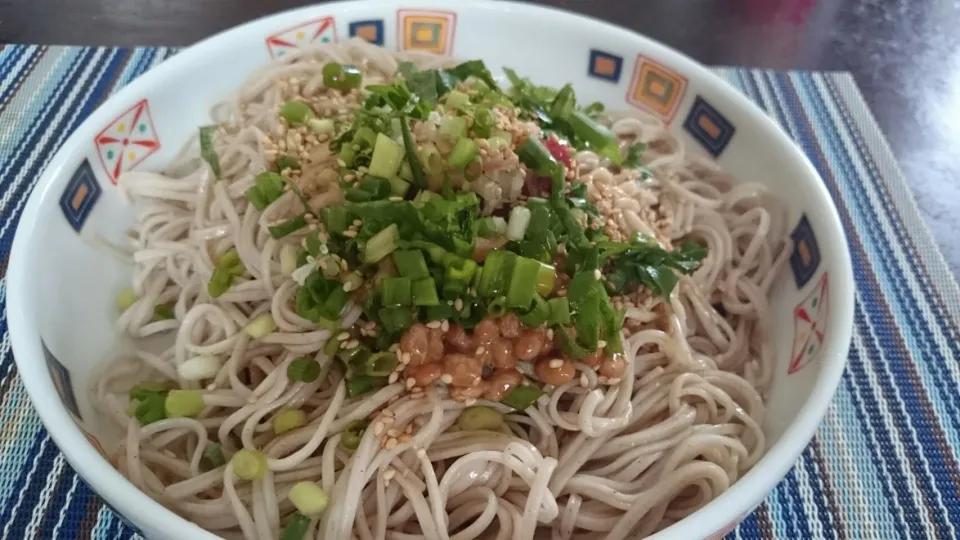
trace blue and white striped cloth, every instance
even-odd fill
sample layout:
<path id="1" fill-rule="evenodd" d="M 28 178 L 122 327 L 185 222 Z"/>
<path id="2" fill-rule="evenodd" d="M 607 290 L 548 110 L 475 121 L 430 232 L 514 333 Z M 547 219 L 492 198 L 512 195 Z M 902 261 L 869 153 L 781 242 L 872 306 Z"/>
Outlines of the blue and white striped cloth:
<path id="1" fill-rule="evenodd" d="M 729 538 L 845 538 L 856 539 L 957 538 L 960 531 L 960 368 L 960 293 L 923 223 L 885 143 L 851 78 L 843 74 L 788 73 L 722 68 L 717 72 L 761 106 L 798 142 L 820 172 L 837 204 L 851 244 L 858 300 L 849 363 L 837 395 L 815 440 L 763 505 L 745 519 Z M 111 49 L 107 48 L 4 46 L 0 53 L 0 278 L 5 272 L 15 226 L 28 195 L 46 164 L 69 133 L 111 93 L 175 52 L 164 48 Z M 0 540 L 28 538 L 110 539 L 136 537 L 71 470 L 35 415 L 14 368 L 4 311 L 0 323 Z M 5 303 L 5 285 L 0 280 L 0 302 Z"/>

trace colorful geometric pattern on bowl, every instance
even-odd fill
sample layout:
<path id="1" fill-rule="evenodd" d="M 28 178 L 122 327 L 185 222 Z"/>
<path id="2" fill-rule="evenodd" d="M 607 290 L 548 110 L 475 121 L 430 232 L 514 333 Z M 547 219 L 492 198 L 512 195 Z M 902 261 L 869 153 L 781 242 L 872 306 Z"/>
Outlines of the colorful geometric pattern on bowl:
<path id="1" fill-rule="evenodd" d="M 626 95 L 627 103 L 651 112 L 659 116 L 668 123 L 673 119 L 685 94 L 687 86 L 687 79 L 674 71 L 650 58 L 638 54 L 634 67 L 631 83 Z"/>
<path id="2" fill-rule="evenodd" d="M 817 357 L 823 343 L 829 314 L 828 306 L 829 302 L 828 273 L 824 272 L 816 286 L 794 309 L 794 338 L 790 363 L 788 369 L 788 374 L 795 373 L 810 363 Z"/>
<path id="3" fill-rule="evenodd" d="M 101 163 L 111 181 L 114 185 L 121 174 L 131 170 L 160 148 L 160 142 L 150 112 L 148 100 L 142 99 L 107 125 L 93 140 Z"/>
<path id="4" fill-rule="evenodd" d="M 72 383 L 70 372 L 52 353 L 47 346 L 45 342 L 41 339 L 41 343 L 47 366 L 53 380 L 56 390 L 62 401 L 67 408 L 74 416 L 76 420 L 82 421 L 81 414 Z"/>
<path id="5" fill-rule="evenodd" d="M 384 46 L 384 19 L 368 19 L 349 23 L 349 37 L 358 37 L 379 46 Z"/>
<path id="6" fill-rule="evenodd" d="M 796 285 L 798 289 L 802 289 L 814 275 L 820 263 L 821 257 L 818 244 L 812 226 L 804 213 L 791 234 L 794 246 L 789 262 L 794 275 Z"/>
<path id="7" fill-rule="evenodd" d="M 448 11 L 406 10 L 397 10 L 399 50 L 427 52 L 443 55 L 453 55 L 455 30 L 457 17 L 456 13 Z"/>
<path id="8" fill-rule="evenodd" d="M 733 137 L 736 128 L 711 105 L 704 99 L 697 95 L 684 123 L 684 127 L 688 133 L 704 146 L 714 157 L 718 157 Z"/>
<path id="9" fill-rule="evenodd" d="M 90 165 L 88 160 L 84 159 L 71 178 L 63 192 L 60 199 L 60 206 L 68 223 L 78 232 L 80 232 L 87 218 L 91 213 L 93 208 L 101 194 L 102 190 Z"/>
<path id="10" fill-rule="evenodd" d="M 590 53 L 588 69 L 588 75 L 615 83 L 619 83 L 621 75 L 623 61 L 622 57 L 610 53 L 595 49 L 591 49 Z"/>
<path id="11" fill-rule="evenodd" d="M 284 29 L 267 37 L 265 41 L 271 58 L 281 57 L 291 50 L 308 47 L 315 44 L 337 42 L 336 25 L 333 17 L 322 17 L 307 21 L 298 25 Z"/>

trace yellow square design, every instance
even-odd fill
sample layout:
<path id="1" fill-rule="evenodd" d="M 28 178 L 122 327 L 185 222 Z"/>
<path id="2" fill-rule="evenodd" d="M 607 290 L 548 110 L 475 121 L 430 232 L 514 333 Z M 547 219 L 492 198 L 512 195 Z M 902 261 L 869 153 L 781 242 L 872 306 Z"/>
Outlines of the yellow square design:
<path id="1" fill-rule="evenodd" d="M 89 191 L 88 186 L 84 184 L 80 184 L 71 200 L 71 205 L 74 210 L 79 210 Z"/>
<path id="2" fill-rule="evenodd" d="M 664 66 L 639 54 L 634 69 L 632 81 L 626 97 L 627 102 L 637 107 L 649 110 L 661 116 L 665 121 L 669 122 L 675 114 L 684 95 L 686 89 L 687 81 L 684 77 Z M 714 130 L 718 130 L 718 126 L 713 126 Z"/>
<path id="3" fill-rule="evenodd" d="M 453 53 L 454 37 L 456 22 L 456 14 L 452 12 L 436 11 L 398 10 L 399 46 L 402 51 L 418 51 L 444 55 L 449 55 Z"/>

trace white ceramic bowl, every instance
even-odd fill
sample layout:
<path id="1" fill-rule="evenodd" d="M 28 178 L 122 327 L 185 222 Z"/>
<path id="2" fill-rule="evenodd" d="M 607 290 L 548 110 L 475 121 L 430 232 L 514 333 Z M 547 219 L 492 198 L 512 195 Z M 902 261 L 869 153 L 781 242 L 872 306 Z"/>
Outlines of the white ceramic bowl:
<path id="1" fill-rule="evenodd" d="M 16 235 L 7 277 L 9 327 L 19 373 L 43 422 L 71 465 L 121 516 L 150 539 L 215 538 L 151 500 L 120 475 L 101 454 L 112 445 L 87 400 L 91 370 L 116 345 L 114 296 L 129 280 L 129 269 L 93 244 L 97 235 L 117 242 L 132 220 L 131 210 L 116 192 L 116 172 L 136 167 L 155 170 L 171 159 L 186 137 L 208 121 L 208 109 L 217 98 L 234 90 L 251 71 L 293 47 L 357 35 L 391 48 L 417 49 L 484 60 L 494 69 L 509 65 L 538 83 L 558 86 L 571 81 L 584 101 L 602 100 L 609 108 L 640 108 L 661 116 L 689 146 L 715 156 L 723 168 L 739 180 L 761 182 L 788 203 L 795 245 L 788 267 L 772 292 L 773 342 L 778 362 L 764 426 L 769 450 L 760 462 L 728 491 L 695 514 L 654 537 L 696 539 L 721 536 L 760 503 L 793 464 L 815 432 L 841 376 L 851 335 L 853 304 L 852 270 L 845 237 L 836 211 L 817 173 L 791 140 L 753 104 L 705 68 L 669 48 L 621 28 L 565 12 L 528 5 L 480 1 L 420 0 L 412 2 L 366 1 L 317 5 L 260 19 L 212 37 L 184 51 L 121 90 L 91 115 L 64 144 L 41 178 L 26 207 Z"/>

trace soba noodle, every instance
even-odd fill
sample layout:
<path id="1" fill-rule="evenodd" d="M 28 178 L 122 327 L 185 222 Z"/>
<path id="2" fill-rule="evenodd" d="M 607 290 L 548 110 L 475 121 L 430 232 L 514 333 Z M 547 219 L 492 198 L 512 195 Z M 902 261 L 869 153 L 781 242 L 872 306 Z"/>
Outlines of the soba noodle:
<path id="1" fill-rule="evenodd" d="M 297 482 L 314 481 L 330 498 L 325 512 L 312 517 L 303 538 L 416 539 L 639 538 L 670 526 L 713 500 L 755 464 L 764 452 L 764 401 L 773 376 L 767 296 L 787 254 L 782 207 L 757 184 L 734 183 L 711 162 L 691 155 L 660 120 L 634 110 L 604 117 L 624 148 L 644 142 L 643 162 L 651 177 L 641 182 L 637 170 L 620 170 L 590 150 L 577 152 L 571 178 L 587 185 L 589 199 L 609 218 L 612 229 L 643 233 L 668 248 L 683 240 L 696 240 L 709 251 L 696 273 L 682 275 L 668 302 L 643 291 L 613 299 L 627 316 L 622 335 L 627 372 L 621 377 L 605 377 L 593 364 L 576 361 L 576 377 L 548 391 L 524 412 L 494 401 L 484 403 L 505 415 L 499 431 L 457 429 L 458 415 L 473 399 L 452 399 L 442 383 L 411 391 L 403 378 L 359 397 L 348 398 L 343 370 L 323 350 L 334 333 L 299 315 L 293 304 L 299 283 L 281 271 L 283 245 L 300 246 L 306 230 L 276 240 L 268 228 L 298 208 L 299 201 L 289 189 L 261 213 L 245 197 L 259 173 L 271 168 L 279 139 L 289 151 L 301 141 L 276 112 L 291 94 L 305 96 L 319 115 L 343 116 L 351 93 L 323 92 L 326 62 L 357 65 L 366 84 L 391 81 L 401 61 L 412 61 L 422 69 L 455 65 L 449 58 L 389 52 L 356 40 L 297 53 L 256 71 L 238 91 L 213 108 L 213 119 L 222 126 L 214 141 L 221 181 L 200 157 L 198 138 L 193 138 L 162 174 L 136 171 L 123 175 L 118 186 L 137 204 L 138 221 L 130 237 L 135 302 L 117 319 L 118 330 L 137 339 L 136 348 L 105 365 L 94 389 L 94 404 L 125 431 L 114 465 L 142 491 L 190 521 L 227 538 L 278 538 L 295 506 L 288 498 Z M 204 409 L 193 417 L 161 419 L 144 425 L 127 412 L 125 393 L 144 379 L 174 381 L 176 388 L 201 390 Z M 241 448 L 262 450 L 268 464 L 262 478 L 240 480 L 233 459 L 212 469 L 203 465 L 208 443 L 217 443 L 227 457 Z M 216 299 L 206 291 L 220 255 L 235 249 L 247 273 Z M 515 197 L 521 187 L 511 178 L 476 190 L 487 205 Z M 322 367 L 314 382 L 291 381 L 287 374 L 292 361 L 307 355 Z M 203 383 L 183 377 L 183 366 L 196 356 L 220 360 Z M 289 408 L 305 412 L 304 426 L 276 436 L 271 419 Z M 314 210 L 342 199 L 339 187 L 324 188 L 302 184 Z M 352 453 L 340 445 L 345 427 L 363 418 L 372 421 Z M 257 339 L 244 330 L 262 314 L 270 314 L 277 329 Z M 337 160 L 319 137 L 305 161 Z M 362 316 L 362 305 L 350 303 L 340 323 L 348 329 Z M 142 345 L 141 337 L 170 336 L 167 348 Z M 159 305 L 169 306 L 173 319 L 154 316 Z"/>

